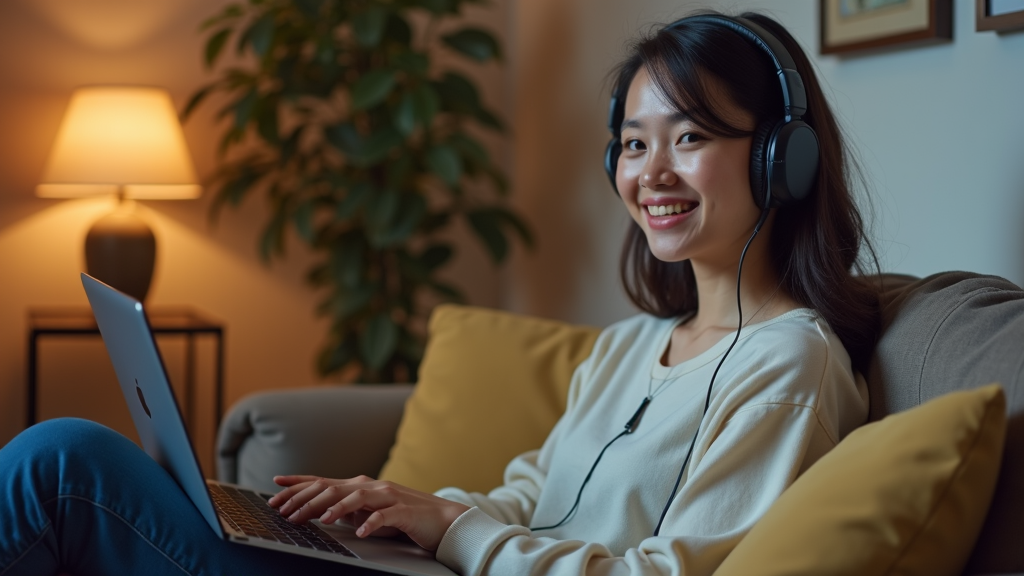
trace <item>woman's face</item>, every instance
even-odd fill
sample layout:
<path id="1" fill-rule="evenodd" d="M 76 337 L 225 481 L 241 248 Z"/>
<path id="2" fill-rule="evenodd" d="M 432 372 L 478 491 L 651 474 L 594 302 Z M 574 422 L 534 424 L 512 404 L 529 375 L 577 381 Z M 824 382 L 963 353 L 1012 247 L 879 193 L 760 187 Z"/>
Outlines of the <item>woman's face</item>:
<path id="1" fill-rule="evenodd" d="M 729 265 L 736 261 L 760 214 L 753 200 L 749 184 L 749 170 L 751 138 L 727 138 L 716 136 L 702 129 L 668 103 L 642 66 L 631 83 L 626 97 L 621 139 L 623 147 L 616 173 L 616 184 L 626 208 L 645 233 L 652 253 L 661 261 L 674 262 L 688 259 Z M 715 103 L 717 112 L 731 125 L 750 130 L 754 127 L 754 117 L 732 103 L 723 89 L 718 89 L 722 96 Z"/>

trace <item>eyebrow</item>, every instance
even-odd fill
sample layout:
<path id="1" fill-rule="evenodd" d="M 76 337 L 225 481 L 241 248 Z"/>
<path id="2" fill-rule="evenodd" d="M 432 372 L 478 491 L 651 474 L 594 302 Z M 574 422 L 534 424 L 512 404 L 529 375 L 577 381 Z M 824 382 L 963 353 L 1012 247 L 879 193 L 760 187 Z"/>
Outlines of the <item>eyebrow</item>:
<path id="1" fill-rule="evenodd" d="M 683 112 L 677 111 L 669 115 L 669 122 L 676 123 L 691 120 L 691 116 Z M 633 119 L 625 119 L 620 126 L 620 133 L 628 128 L 642 128 L 642 124 L 639 120 Z"/>

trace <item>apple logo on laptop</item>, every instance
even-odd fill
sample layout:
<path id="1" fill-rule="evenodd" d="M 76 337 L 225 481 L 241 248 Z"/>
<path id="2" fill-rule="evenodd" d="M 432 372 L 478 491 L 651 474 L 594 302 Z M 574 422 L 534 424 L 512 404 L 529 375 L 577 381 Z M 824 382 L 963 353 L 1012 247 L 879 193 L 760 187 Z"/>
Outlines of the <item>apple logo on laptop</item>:
<path id="1" fill-rule="evenodd" d="M 145 399 L 142 391 L 138 383 L 137 379 L 135 379 L 136 386 L 136 390 L 142 406 L 147 415 L 152 419 L 152 416 Z"/>

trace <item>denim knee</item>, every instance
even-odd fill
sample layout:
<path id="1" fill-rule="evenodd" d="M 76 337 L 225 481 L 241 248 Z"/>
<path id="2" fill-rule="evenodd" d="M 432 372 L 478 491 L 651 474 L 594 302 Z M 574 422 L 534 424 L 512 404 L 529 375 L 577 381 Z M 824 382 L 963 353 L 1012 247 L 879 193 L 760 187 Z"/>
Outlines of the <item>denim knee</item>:
<path id="1" fill-rule="evenodd" d="M 141 454 L 136 444 L 122 435 L 100 424 L 88 420 L 73 418 L 61 418 L 42 422 L 25 430 L 0 451 L 0 469 L 5 468 L 12 472 L 17 469 L 23 480 L 29 479 L 40 488 L 72 478 L 96 477 L 102 471 L 109 472 L 120 468 Z"/>

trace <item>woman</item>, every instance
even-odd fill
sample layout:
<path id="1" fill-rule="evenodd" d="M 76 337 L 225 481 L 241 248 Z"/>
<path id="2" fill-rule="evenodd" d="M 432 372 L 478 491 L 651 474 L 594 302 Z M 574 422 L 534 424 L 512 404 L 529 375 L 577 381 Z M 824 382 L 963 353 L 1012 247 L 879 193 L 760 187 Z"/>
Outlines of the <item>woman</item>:
<path id="1" fill-rule="evenodd" d="M 861 377 L 876 336 L 878 317 L 875 291 L 852 275 L 863 240 L 860 216 L 851 199 L 844 145 L 806 56 L 782 26 L 763 16 L 745 15 L 741 21 L 702 15 L 681 20 L 638 42 L 618 71 L 608 169 L 633 222 L 623 253 L 622 272 L 628 294 L 645 313 L 604 330 L 589 358 L 574 373 L 566 412 L 542 447 L 509 463 L 505 485 L 484 496 L 449 488 L 433 495 L 363 477 L 344 481 L 291 475 L 274 479 L 284 487 L 269 503 L 292 521 L 351 521 L 362 537 L 405 534 L 462 574 L 710 574 L 785 488 L 867 416 L 866 388 Z M 236 546 L 209 538 L 208 527 L 165 473 L 128 441 L 98 426 L 62 421 L 32 428 L 0 451 L 1 518 L 15 526 L 0 533 L 0 574 L 54 573 L 60 565 L 80 574 L 138 570 L 181 574 L 346 573 L 346 567 Z M 772 59 L 787 51 L 800 78 L 784 73 Z M 781 136 L 772 135 L 784 115 L 795 121 L 802 114 L 805 125 L 786 123 Z M 772 37 L 765 49 L 749 34 Z"/>

